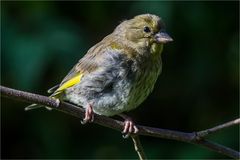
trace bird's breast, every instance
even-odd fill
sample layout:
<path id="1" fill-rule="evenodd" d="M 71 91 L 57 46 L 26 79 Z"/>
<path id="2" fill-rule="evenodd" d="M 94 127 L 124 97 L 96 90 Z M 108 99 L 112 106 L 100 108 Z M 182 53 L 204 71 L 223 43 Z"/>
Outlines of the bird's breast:
<path id="1" fill-rule="evenodd" d="M 130 104 L 129 110 L 133 109 L 139 106 L 147 97 L 152 91 L 159 75 L 161 73 L 162 67 L 162 63 L 160 58 L 157 60 L 151 61 L 144 64 L 139 64 L 138 69 L 136 73 L 135 80 L 131 90 L 129 94 L 129 106 Z"/>

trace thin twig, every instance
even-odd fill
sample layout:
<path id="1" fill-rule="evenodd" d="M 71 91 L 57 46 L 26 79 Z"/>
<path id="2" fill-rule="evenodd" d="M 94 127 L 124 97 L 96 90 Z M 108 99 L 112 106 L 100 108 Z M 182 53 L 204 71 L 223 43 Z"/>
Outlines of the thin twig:
<path id="1" fill-rule="evenodd" d="M 146 155 L 145 154 L 141 143 L 138 135 L 132 135 L 131 137 L 133 141 L 135 150 L 137 153 L 140 160 L 145 160 L 146 159 Z"/>
<path id="2" fill-rule="evenodd" d="M 204 130 L 197 132 L 197 135 L 201 138 L 208 136 L 210 134 L 212 134 L 223 129 L 236 125 L 240 124 L 240 118 L 236 119 L 232 121 L 219 125 L 209 129 Z"/>
<path id="3" fill-rule="evenodd" d="M 207 148 L 214 151 L 233 158 L 238 159 L 240 158 L 240 154 L 239 152 L 225 146 L 206 140 L 202 137 L 199 137 L 199 133 L 202 131 L 189 133 L 183 132 L 170 130 L 166 129 L 154 128 L 145 126 L 137 125 L 137 126 L 139 130 L 138 135 L 142 135 L 167 139 L 169 139 L 186 142 L 195 144 L 206 147 Z M 71 115 L 82 119 L 84 116 L 84 109 L 81 108 L 71 104 L 65 102 L 61 102 L 60 104 L 54 99 L 48 97 L 26 92 L 13 89 L 2 86 L 0 86 L 1 94 L 1 96 L 9 98 L 16 100 L 25 101 L 25 102 L 41 104 Z M 104 116 L 102 116 L 95 114 L 94 117 L 95 115 L 94 123 L 116 130 L 121 131 L 123 127 L 123 122 Z M 227 127 L 229 127 L 233 125 L 239 124 L 240 123 L 235 123 L 231 125 L 227 125 Z"/>

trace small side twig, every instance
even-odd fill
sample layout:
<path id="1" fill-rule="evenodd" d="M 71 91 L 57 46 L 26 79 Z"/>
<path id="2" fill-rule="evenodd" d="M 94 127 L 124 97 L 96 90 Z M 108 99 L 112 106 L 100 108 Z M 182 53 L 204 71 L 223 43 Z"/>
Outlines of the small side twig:
<path id="1" fill-rule="evenodd" d="M 202 138 L 214 133 L 221 130 L 235 125 L 240 124 L 240 118 L 233 120 L 229 122 L 216 126 L 215 127 L 204 130 L 197 132 L 197 136 L 199 136 L 199 138 Z"/>
<path id="2" fill-rule="evenodd" d="M 146 158 L 146 156 L 143 149 L 142 145 L 140 141 L 139 136 L 135 135 L 132 135 L 131 137 L 133 141 L 135 150 L 137 153 L 140 160 L 145 160 Z"/>

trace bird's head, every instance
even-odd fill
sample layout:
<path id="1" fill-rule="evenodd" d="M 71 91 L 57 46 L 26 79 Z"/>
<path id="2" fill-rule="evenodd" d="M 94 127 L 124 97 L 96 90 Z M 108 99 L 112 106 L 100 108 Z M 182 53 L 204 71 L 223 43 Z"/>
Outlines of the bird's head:
<path id="1" fill-rule="evenodd" d="M 156 48 L 162 48 L 162 44 L 164 44 L 173 41 L 173 40 L 165 31 L 165 26 L 160 17 L 150 14 L 144 14 L 136 16 L 132 19 L 124 21 L 116 28 L 114 32 L 119 36 L 123 37 L 127 40 L 133 42 L 133 44 L 136 44 L 136 47 L 149 48 L 153 49 Z"/>

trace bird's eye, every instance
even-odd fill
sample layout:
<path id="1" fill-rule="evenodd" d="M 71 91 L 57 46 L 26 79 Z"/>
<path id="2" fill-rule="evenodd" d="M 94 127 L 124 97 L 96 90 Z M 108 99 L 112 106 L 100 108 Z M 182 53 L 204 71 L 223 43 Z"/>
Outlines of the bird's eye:
<path id="1" fill-rule="evenodd" d="M 144 32 L 148 33 L 151 32 L 150 28 L 146 26 L 144 28 Z"/>

